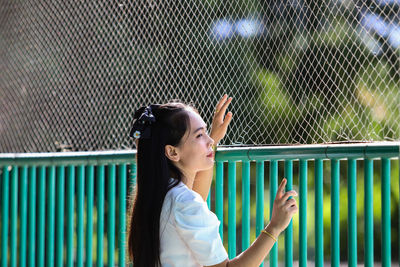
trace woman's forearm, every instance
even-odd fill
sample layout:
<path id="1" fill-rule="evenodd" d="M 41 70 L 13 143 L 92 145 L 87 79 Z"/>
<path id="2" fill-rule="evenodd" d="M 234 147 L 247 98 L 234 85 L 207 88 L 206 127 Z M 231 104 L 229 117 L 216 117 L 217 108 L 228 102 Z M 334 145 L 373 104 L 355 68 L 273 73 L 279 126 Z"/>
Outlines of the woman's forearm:
<path id="1" fill-rule="evenodd" d="M 265 258 L 269 253 L 275 243 L 275 240 L 265 233 L 261 233 L 251 246 L 246 250 L 236 257 L 228 262 L 225 266 L 233 267 L 237 267 L 241 266 L 246 267 L 259 266 L 263 262 Z M 277 238 L 280 233 L 269 225 L 264 229 Z"/>

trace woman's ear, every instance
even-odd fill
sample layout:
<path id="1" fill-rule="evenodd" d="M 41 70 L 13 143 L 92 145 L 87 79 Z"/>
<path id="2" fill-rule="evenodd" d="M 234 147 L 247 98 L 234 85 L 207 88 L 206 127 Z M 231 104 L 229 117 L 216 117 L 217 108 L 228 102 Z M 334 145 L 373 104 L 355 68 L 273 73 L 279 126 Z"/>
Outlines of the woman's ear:
<path id="1" fill-rule="evenodd" d="M 179 154 L 176 147 L 175 147 L 171 145 L 166 145 L 165 148 L 165 154 L 167 158 L 174 162 L 180 161 L 179 160 Z"/>

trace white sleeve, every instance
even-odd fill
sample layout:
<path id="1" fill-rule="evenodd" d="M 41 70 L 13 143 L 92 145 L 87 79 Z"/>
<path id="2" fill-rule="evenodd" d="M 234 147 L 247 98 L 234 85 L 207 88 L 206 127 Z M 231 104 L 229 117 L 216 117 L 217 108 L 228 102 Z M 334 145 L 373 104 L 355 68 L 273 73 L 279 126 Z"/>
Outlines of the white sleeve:
<path id="1" fill-rule="evenodd" d="M 196 198 L 189 201 L 177 202 L 175 208 L 175 220 L 177 231 L 182 239 L 191 251 L 198 263 L 205 266 L 219 264 L 229 257 L 228 256 L 221 239 L 219 235 L 219 227 L 220 223 L 215 214 L 210 211 L 205 202 Z"/>

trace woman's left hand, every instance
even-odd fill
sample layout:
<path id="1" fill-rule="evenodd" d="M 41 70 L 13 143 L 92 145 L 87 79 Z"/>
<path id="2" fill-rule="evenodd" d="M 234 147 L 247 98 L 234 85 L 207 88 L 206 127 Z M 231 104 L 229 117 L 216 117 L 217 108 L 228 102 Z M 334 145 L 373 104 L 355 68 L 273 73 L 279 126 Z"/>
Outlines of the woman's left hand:
<path id="1" fill-rule="evenodd" d="M 233 115 L 232 112 L 228 112 L 225 117 L 225 114 L 227 109 L 232 100 L 232 97 L 228 97 L 226 93 L 221 99 L 216 106 L 216 107 L 211 127 L 210 137 L 214 140 L 216 146 L 224 137 L 227 131 L 228 126 L 231 120 Z"/>

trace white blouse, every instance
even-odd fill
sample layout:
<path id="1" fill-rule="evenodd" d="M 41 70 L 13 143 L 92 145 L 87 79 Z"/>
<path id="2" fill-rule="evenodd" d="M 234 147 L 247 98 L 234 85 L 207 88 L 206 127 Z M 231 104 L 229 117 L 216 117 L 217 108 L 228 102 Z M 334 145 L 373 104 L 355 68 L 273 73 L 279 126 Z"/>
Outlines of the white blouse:
<path id="1" fill-rule="evenodd" d="M 163 205 L 160 218 L 160 260 L 163 267 L 179 267 L 183 266 L 192 267 L 206 266 L 218 264 L 224 261 L 228 256 L 218 232 L 220 223 L 215 214 L 209 210 L 206 203 L 199 194 L 189 189 L 184 183 L 181 182 L 176 186 L 167 192 Z"/>

